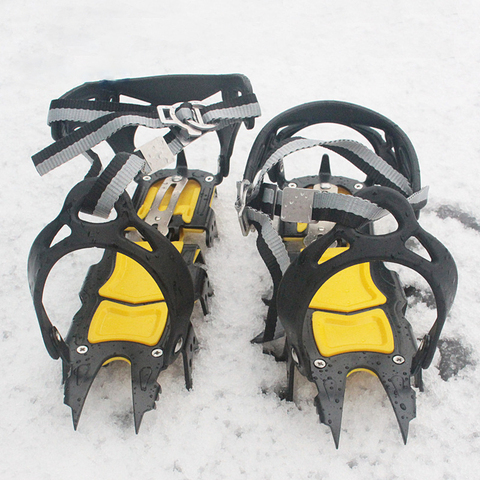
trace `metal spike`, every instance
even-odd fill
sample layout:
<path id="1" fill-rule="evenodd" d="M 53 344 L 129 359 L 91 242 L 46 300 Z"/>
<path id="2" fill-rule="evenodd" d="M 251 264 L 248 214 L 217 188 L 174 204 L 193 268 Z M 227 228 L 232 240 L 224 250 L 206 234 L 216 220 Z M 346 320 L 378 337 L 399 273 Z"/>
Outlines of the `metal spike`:
<path id="1" fill-rule="evenodd" d="M 133 359 L 131 366 L 132 388 L 133 406 L 135 429 L 136 433 L 138 433 L 143 417 L 144 413 L 155 408 L 155 403 L 161 391 L 161 386 L 156 382 L 161 369 L 163 356 L 156 358 L 158 363 L 154 365 L 140 367 Z"/>
<path id="2" fill-rule="evenodd" d="M 190 325 L 188 334 L 182 352 L 186 388 L 189 390 L 193 387 L 192 374 L 192 360 L 194 352 L 198 349 L 197 345 L 197 341 L 195 335 L 194 330 L 192 325 Z"/>
<path id="3" fill-rule="evenodd" d="M 97 365 L 90 363 L 84 363 L 77 367 L 72 369 L 65 381 L 64 399 L 64 403 L 70 407 L 72 411 L 72 417 L 74 428 L 76 431 L 85 401 L 91 386 L 98 371 L 101 365 Z"/>
<path id="4" fill-rule="evenodd" d="M 320 183 L 327 182 L 329 182 L 331 176 L 331 172 L 329 156 L 328 154 L 324 154 L 322 157 L 319 174 Z"/>
<path id="5" fill-rule="evenodd" d="M 387 379 L 382 380 L 382 384 L 389 398 L 395 413 L 404 443 L 406 444 L 408 435 L 409 423 L 416 415 L 416 395 L 410 384 L 410 377 L 407 375 L 403 376 L 399 374 L 396 374 Z"/>
<path id="6" fill-rule="evenodd" d="M 323 380 L 317 377 L 315 380 L 317 386 L 318 394 L 315 398 L 315 403 L 321 422 L 330 428 L 337 449 L 338 448 L 341 429 L 342 416 L 345 391 L 345 385 L 346 375 L 336 375 L 334 378 L 330 377 Z"/>

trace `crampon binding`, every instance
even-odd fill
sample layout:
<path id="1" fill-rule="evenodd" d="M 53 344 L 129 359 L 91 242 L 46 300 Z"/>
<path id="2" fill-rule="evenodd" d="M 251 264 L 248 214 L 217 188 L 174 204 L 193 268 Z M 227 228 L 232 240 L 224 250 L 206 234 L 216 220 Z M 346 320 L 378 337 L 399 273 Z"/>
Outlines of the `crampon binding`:
<path id="1" fill-rule="evenodd" d="M 199 301 L 204 314 L 209 313 L 208 300 L 212 294 L 201 249 L 191 238 L 204 241 L 209 248 L 217 234 L 214 211 L 211 206 L 217 186 L 229 172 L 229 164 L 235 139 L 242 122 L 251 129 L 260 110 L 248 79 L 241 75 L 178 75 L 86 83 L 52 102 L 49 114 L 52 135 L 56 142 L 32 157 L 37 170 L 43 175 L 81 153 L 89 159 L 92 165 L 85 179 L 71 190 L 58 217 L 45 227 L 33 243 L 28 262 L 29 283 L 45 346 L 53 359 L 62 359 L 65 403 L 71 407 L 74 426 L 76 430 L 87 394 L 100 368 L 114 360 L 124 360 L 131 364 L 134 423 L 138 432 L 144 413 L 154 408 L 161 388 L 156 379 L 181 353 L 183 357 L 186 388 L 192 387 L 192 357 L 197 345 L 191 319 L 194 302 Z M 105 252 L 100 262 L 90 268 L 80 293 L 81 305 L 65 337 L 52 325 L 43 303 L 44 289 L 49 273 L 58 260 L 73 251 L 94 247 L 103 248 Z M 184 148 L 208 132 L 216 132 L 220 143 L 217 173 L 188 168 Z M 137 148 L 134 139 L 138 126 L 168 129 L 168 133 Z M 92 149 L 104 140 L 109 144 L 115 154 L 104 170 L 98 154 Z M 100 223 L 84 220 L 81 212 L 108 219 L 113 208 L 117 218 Z M 71 232 L 55 244 L 55 236 L 66 225 Z M 124 191 L 133 180 L 138 184 L 132 198 Z M 204 104 L 205 99 L 217 94 L 222 97 L 218 103 Z"/>
<path id="2" fill-rule="evenodd" d="M 357 105 L 333 101 L 319 101 L 298 106 L 279 115 L 267 124 L 259 134 L 250 152 L 243 179 L 238 185 L 237 209 L 242 230 L 246 236 L 252 228 L 258 231 L 257 247 L 272 276 L 273 288 L 264 331 L 253 341 L 264 344 L 264 350 L 286 360 L 288 382 L 286 398 L 292 401 L 294 393 L 294 373 L 298 369 L 318 390 L 315 402 L 321 422 L 330 428 L 338 449 L 346 378 L 352 371 L 365 370 L 379 377 L 392 405 L 405 443 L 410 421 L 416 414 L 415 392 L 411 385 L 423 390 L 421 374 L 431 363 L 442 328 L 454 299 L 457 285 L 457 270 L 453 259 L 445 247 L 418 224 L 418 214 L 427 201 L 427 189 L 421 189 L 418 161 L 412 144 L 401 129 L 382 115 Z M 398 274 L 387 267 L 384 262 L 403 265 L 419 273 L 429 284 L 436 301 L 437 319 L 418 347 L 411 325 L 405 317 L 407 302 Z M 323 155 L 318 174 L 289 179 L 285 177 L 284 158 L 292 153 L 314 147 L 322 147 L 328 153 Z M 351 128 L 363 137 L 362 142 L 350 140 L 316 141 L 296 135 L 304 128 L 326 123 L 337 124 Z M 346 159 L 365 174 L 364 180 L 332 175 L 329 155 L 333 153 Z M 383 234 L 375 233 L 376 221 L 390 213 L 398 224 L 396 231 Z M 426 259 L 405 244 L 415 238 L 428 254 Z"/>

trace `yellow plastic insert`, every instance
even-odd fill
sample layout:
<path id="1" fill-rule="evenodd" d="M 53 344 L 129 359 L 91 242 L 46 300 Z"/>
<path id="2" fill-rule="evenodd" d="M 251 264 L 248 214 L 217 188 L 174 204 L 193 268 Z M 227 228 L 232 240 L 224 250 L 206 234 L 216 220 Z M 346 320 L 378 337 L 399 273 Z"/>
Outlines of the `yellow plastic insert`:
<path id="1" fill-rule="evenodd" d="M 318 348 L 322 356 L 329 357 L 338 354 L 359 351 L 368 351 L 388 354 L 394 351 L 394 340 L 390 325 L 385 313 L 382 309 L 378 308 L 350 315 L 346 315 L 330 312 L 314 312 L 312 318 L 313 333 Z"/>
<path id="2" fill-rule="evenodd" d="M 378 377 L 372 370 L 364 368 L 357 368 L 352 370 L 347 374 L 347 378 L 351 375 L 357 373 L 364 372 L 374 376 L 378 378 Z"/>
<path id="3" fill-rule="evenodd" d="M 95 343 L 113 341 L 126 341 L 139 343 L 151 346 L 156 345 L 162 336 L 166 324 L 168 313 L 168 309 L 166 303 L 162 302 L 136 306 L 120 304 L 106 300 L 100 303 L 92 319 L 89 330 L 88 340 L 91 344 Z"/>
<path id="4" fill-rule="evenodd" d="M 197 181 L 189 179 L 179 197 L 174 210 L 173 215 L 181 215 L 183 222 L 187 224 L 191 222 L 201 190 L 201 186 Z M 153 185 L 149 190 L 143 203 L 138 212 L 138 217 L 144 219 L 150 210 L 154 200 L 164 180 L 161 180 Z M 172 186 L 167 191 L 159 207 L 159 211 L 163 211 L 166 210 L 169 204 L 174 187 Z"/>
<path id="5" fill-rule="evenodd" d="M 105 366 L 115 361 L 123 361 L 131 365 L 131 361 L 124 357 L 113 357 L 108 360 L 104 362 L 102 366 Z"/>
<path id="6" fill-rule="evenodd" d="M 369 263 L 362 263 L 347 268 L 339 272 L 327 280 L 314 295 L 309 306 L 311 309 L 326 310 L 338 312 L 352 312 L 381 305 L 386 302 L 386 297 L 378 289 L 374 283 L 371 276 Z M 340 247 L 336 248 L 329 248 L 320 259 L 319 263 L 323 263 L 331 258 L 344 252 L 349 247 Z"/>
<path id="7" fill-rule="evenodd" d="M 163 294 L 157 284 L 148 272 L 138 263 L 131 258 L 122 254 L 117 254 L 114 271 L 105 284 L 99 289 L 99 293 L 102 297 L 133 304 L 156 302 L 164 300 Z M 183 248 L 183 242 L 172 242 L 175 247 L 181 252 Z M 146 242 L 139 242 L 138 244 L 147 250 L 151 250 L 150 245 Z"/>

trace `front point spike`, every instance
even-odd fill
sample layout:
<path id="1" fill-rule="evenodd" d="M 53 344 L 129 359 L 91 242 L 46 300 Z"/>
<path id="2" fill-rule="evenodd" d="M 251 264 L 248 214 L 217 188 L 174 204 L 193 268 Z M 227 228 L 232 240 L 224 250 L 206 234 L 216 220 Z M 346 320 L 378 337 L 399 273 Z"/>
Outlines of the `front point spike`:
<path id="1" fill-rule="evenodd" d="M 64 403 L 70 407 L 72 411 L 72 418 L 74 428 L 76 431 L 86 398 L 96 375 L 100 367 L 99 365 L 92 362 L 90 362 L 71 369 L 69 374 L 65 380 L 64 397 Z"/>
<path id="2" fill-rule="evenodd" d="M 410 377 L 407 375 L 402 375 L 396 374 L 387 378 L 383 377 L 382 383 L 393 408 L 402 436 L 405 445 L 406 444 L 408 435 L 410 421 L 416 416 L 416 395 L 410 384 Z M 408 372 L 408 367 L 407 365 L 405 372 Z"/>
<path id="3" fill-rule="evenodd" d="M 321 422 L 330 428 L 335 442 L 336 448 L 338 448 L 341 428 L 345 390 L 346 374 L 342 372 L 341 374 L 333 374 L 323 378 L 315 378 L 318 394 L 315 398 L 315 405 Z"/>
<path id="4" fill-rule="evenodd" d="M 399 425 L 401 432 L 404 444 L 406 445 L 407 443 L 409 426 L 409 422 L 405 422 L 401 423 L 399 421 Z"/>
<path id="5" fill-rule="evenodd" d="M 143 417 L 144 413 L 153 409 L 161 391 L 161 387 L 157 382 L 157 378 L 163 365 L 163 354 L 155 362 L 151 360 L 149 365 L 141 367 L 136 361 L 132 361 L 131 367 L 132 393 L 133 406 L 135 429 L 136 433 L 138 433 Z"/>
<path id="6" fill-rule="evenodd" d="M 72 418 L 74 430 L 76 431 L 77 429 L 81 413 L 81 411 L 79 411 L 72 409 Z"/>
<path id="7" fill-rule="evenodd" d="M 319 396 L 315 397 L 315 402 L 316 408 L 320 418 L 320 422 L 330 428 L 334 441 L 336 449 L 339 449 L 339 444 L 341 428 L 342 414 L 342 407 L 340 406 L 339 408 L 333 409 L 335 412 L 331 411 L 327 413 L 326 409 L 322 405 Z"/>

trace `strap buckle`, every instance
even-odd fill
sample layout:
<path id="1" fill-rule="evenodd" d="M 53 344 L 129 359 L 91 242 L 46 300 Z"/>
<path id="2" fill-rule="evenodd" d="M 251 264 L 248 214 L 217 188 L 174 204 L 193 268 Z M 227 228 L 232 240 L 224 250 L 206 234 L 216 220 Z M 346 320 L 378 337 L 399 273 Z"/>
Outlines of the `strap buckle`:
<path id="1" fill-rule="evenodd" d="M 310 223 L 312 219 L 312 213 L 315 191 L 311 189 L 286 187 L 283 191 L 282 200 L 281 217 L 280 215 L 281 221 L 301 223 Z"/>
<path id="2" fill-rule="evenodd" d="M 187 132 L 190 137 L 199 137 L 204 133 L 215 129 L 218 125 L 205 123 L 202 118 L 201 109 L 206 107 L 201 102 L 195 101 L 191 101 L 187 102 L 179 102 L 171 106 L 161 105 L 156 106 L 159 118 L 163 125 L 170 127 L 178 127 Z"/>
<path id="3" fill-rule="evenodd" d="M 250 185 L 250 181 L 246 179 L 237 182 L 237 198 L 235 204 L 235 208 L 237 212 L 239 222 L 242 233 L 244 236 L 248 236 L 250 229 L 250 224 L 247 217 L 245 209 L 246 207 L 247 195 Z"/>
<path id="4" fill-rule="evenodd" d="M 170 149 L 164 137 L 157 137 L 139 148 L 149 168 L 145 168 L 143 173 L 155 172 L 164 168 L 175 161 L 175 156 Z"/>

